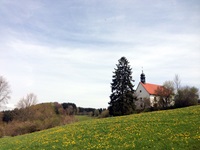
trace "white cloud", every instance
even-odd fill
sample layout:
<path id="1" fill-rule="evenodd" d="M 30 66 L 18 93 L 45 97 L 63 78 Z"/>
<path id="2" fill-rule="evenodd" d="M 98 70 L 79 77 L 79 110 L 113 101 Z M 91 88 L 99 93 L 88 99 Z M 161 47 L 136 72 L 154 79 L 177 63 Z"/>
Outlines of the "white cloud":
<path id="1" fill-rule="evenodd" d="M 199 10 L 197 6 L 199 2 L 177 1 L 157 1 L 153 4 L 148 1 L 93 1 L 95 2 L 81 1 L 44 2 L 39 0 L 33 2 L 27 1 L 23 1 L 23 5 L 12 1 L 0 1 L 0 34 L 2 35 L 0 39 L 0 64 L 1 72 L 10 82 L 12 89 L 12 99 L 10 103 L 14 103 L 29 92 L 33 92 L 38 95 L 40 102 L 47 101 L 73 101 L 81 106 L 102 107 L 106 107 L 109 100 L 110 86 L 115 65 L 122 56 L 126 56 L 130 62 L 133 72 L 133 77 L 136 81 L 135 84 L 139 83 L 139 76 L 143 66 L 148 82 L 160 84 L 167 80 L 172 80 L 175 74 L 180 74 L 183 84 L 195 85 L 200 88 L 199 74 L 200 63 L 199 42 L 200 38 L 199 25 L 200 25 Z"/>

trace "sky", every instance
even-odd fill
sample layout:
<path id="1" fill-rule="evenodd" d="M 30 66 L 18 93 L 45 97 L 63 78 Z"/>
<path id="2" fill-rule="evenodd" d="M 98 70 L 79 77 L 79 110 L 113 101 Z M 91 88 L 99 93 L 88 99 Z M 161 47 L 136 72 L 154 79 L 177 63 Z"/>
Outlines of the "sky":
<path id="1" fill-rule="evenodd" d="M 37 95 L 38 103 L 49 102 L 71 102 L 81 107 L 106 108 L 110 100 L 112 76 L 117 63 L 121 57 L 125 56 L 128 60 L 132 69 L 132 76 L 134 81 L 135 89 L 140 81 L 140 75 L 143 69 L 146 76 L 146 83 L 162 84 L 166 81 L 174 79 L 175 73 L 180 76 L 182 86 L 194 86 L 200 89 L 200 0 L 141 0 L 78 0 L 74 1 L 68 0 L 60 0 L 56 1 L 52 0 L 0 0 L 0 76 L 4 76 L 9 83 L 12 92 L 11 97 L 6 106 L 10 108 L 16 105 L 21 98 L 32 92 Z"/>

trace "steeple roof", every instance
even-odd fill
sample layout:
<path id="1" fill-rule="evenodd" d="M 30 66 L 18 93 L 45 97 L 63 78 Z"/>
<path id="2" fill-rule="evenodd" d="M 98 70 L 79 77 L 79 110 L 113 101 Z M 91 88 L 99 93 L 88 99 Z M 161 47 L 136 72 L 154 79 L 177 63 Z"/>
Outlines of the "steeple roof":
<path id="1" fill-rule="evenodd" d="M 140 75 L 140 79 L 142 83 L 145 83 L 146 82 L 145 77 L 145 73 L 144 75 L 143 71 L 142 69 L 142 74 Z"/>

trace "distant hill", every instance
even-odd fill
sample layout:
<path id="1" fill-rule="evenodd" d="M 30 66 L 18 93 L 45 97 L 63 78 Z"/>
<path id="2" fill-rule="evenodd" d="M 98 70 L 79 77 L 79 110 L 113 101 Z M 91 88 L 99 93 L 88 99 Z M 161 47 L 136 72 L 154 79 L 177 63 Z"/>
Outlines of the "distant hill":
<path id="1" fill-rule="evenodd" d="M 6 137 L 0 139 L 0 149 L 69 149 L 115 149 L 119 150 L 124 149 L 139 149 L 137 150 L 146 149 L 158 150 L 167 149 L 184 149 L 193 150 L 199 149 L 200 145 L 200 106 L 192 106 L 192 107 L 170 110 L 136 114 L 132 115 L 118 117 L 114 117 L 102 119 L 94 119 L 75 123 L 42 131 L 20 136 L 12 137 Z"/>

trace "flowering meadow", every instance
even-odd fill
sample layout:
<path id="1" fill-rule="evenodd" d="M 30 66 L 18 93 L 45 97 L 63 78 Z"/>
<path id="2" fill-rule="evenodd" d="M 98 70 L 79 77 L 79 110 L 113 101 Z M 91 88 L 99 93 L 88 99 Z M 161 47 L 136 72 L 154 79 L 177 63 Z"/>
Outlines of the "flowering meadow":
<path id="1" fill-rule="evenodd" d="M 50 129 L 25 135 L 13 137 L 5 137 L 0 139 L 0 150 L 7 150 L 24 150 L 31 149 L 48 150 L 53 149 L 82 150 L 111 149 L 118 150 L 135 149 L 142 150 L 140 149 L 164 150 L 180 150 L 184 149 L 189 150 L 195 150 L 200 148 L 200 106 L 194 106 L 185 108 L 153 112 L 136 114 L 126 116 L 118 117 L 112 117 L 104 119 L 93 119 L 63 126 Z"/>

